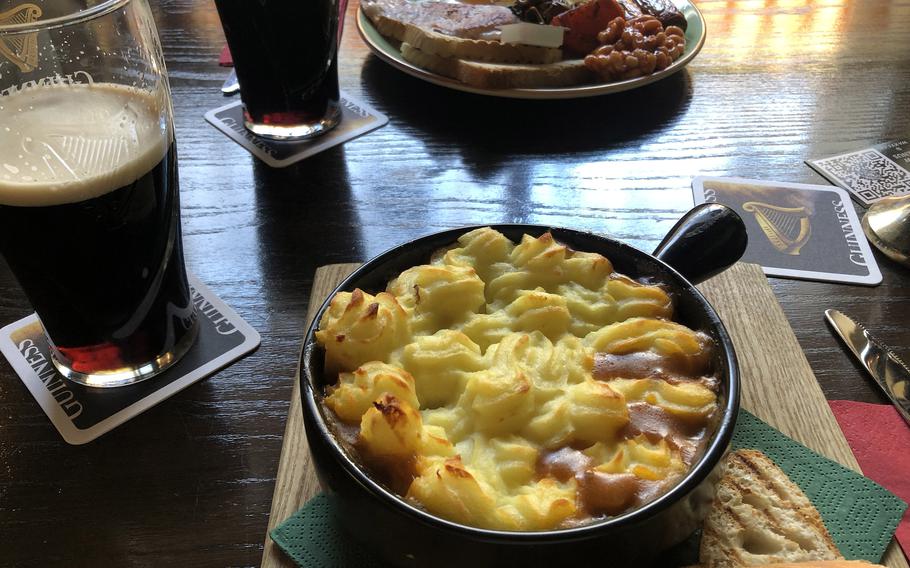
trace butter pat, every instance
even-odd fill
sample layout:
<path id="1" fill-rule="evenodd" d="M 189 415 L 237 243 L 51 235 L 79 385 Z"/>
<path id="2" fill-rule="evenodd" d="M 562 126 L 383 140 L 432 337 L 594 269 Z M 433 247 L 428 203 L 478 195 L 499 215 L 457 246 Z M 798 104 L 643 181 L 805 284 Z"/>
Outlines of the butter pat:
<path id="1" fill-rule="evenodd" d="M 506 44 L 520 44 L 556 48 L 562 45 L 565 28 L 558 26 L 545 25 L 523 22 L 519 23 L 500 26 L 501 34 L 500 42 Z"/>

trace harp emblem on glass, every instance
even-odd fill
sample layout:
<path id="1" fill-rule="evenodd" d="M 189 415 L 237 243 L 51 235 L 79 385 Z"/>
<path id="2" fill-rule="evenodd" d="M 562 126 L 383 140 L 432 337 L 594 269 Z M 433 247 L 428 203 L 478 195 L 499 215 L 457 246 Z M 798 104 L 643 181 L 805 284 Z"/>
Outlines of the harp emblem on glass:
<path id="1" fill-rule="evenodd" d="M 37 33 L 23 33 L 0 38 L 0 54 L 19 67 L 22 72 L 30 72 L 36 68 L 38 60 Z M 0 13 L 0 25 L 22 24 L 36 22 L 42 14 L 41 8 L 34 4 L 26 3 Z"/>
<path id="2" fill-rule="evenodd" d="M 804 207 L 794 207 L 790 208 L 777 206 L 755 201 L 751 201 L 743 204 L 743 209 L 748 212 L 753 213 L 761 229 L 773 246 L 778 250 L 789 255 L 799 255 L 802 247 L 808 242 L 811 235 L 811 227 L 808 209 Z"/>

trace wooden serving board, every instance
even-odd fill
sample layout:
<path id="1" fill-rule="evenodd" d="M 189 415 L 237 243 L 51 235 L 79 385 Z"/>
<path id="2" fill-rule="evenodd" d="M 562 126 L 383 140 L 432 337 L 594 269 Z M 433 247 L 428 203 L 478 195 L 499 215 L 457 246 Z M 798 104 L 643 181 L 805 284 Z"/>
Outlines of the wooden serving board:
<path id="1" fill-rule="evenodd" d="M 861 471 L 835 419 L 807 361 L 760 267 L 756 265 L 741 263 L 702 284 L 700 288 L 719 314 L 733 339 L 742 375 L 742 406 L 790 437 L 856 471 Z M 271 509 L 268 531 L 285 520 L 320 490 L 312 465 L 305 436 L 300 402 L 299 381 L 295 381 Z M 339 282 L 359 265 L 353 264 L 337 264 L 317 269 L 307 318 L 309 322 L 323 301 Z M 262 563 L 264 567 L 290 567 L 295 564 L 271 541 L 267 532 Z M 892 568 L 907 568 L 908 564 L 896 543 L 892 540 L 885 557 L 885 564 Z M 820 313 L 818 325 L 823 325 Z"/>

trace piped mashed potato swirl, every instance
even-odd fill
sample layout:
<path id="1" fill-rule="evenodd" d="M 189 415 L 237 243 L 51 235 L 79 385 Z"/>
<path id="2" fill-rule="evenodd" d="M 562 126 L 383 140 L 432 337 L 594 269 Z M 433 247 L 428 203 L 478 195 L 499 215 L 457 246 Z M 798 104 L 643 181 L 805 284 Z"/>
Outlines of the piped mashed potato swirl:
<path id="1" fill-rule="evenodd" d="M 518 245 L 489 227 L 464 234 L 452 248 L 435 253 L 429 264 L 407 269 L 375 296 L 361 290 L 336 294 L 320 322 L 316 340 L 325 348 L 326 370 L 339 380 L 327 389 L 324 403 L 338 421 L 338 431 L 376 479 L 432 514 L 467 525 L 504 530 L 545 530 L 571 526 L 638 508 L 671 488 L 702 453 L 717 409 L 716 382 L 711 373 L 709 337 L 672 321 L 673 301 L 661 286 L 641 284 L 615 272 L 609 260 L 598 254 L 573 251 L 546 233 L 538 237 L 524 236 Z"/>

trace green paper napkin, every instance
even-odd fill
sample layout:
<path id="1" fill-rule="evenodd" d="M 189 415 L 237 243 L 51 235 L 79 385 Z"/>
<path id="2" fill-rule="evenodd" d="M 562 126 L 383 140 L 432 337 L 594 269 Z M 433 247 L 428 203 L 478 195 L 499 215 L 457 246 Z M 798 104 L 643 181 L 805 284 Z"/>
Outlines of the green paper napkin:
<path id="1" fill-rule="evenodd" d="M 334 496 L 322 493 L 315 496 L 284 522 L 273 529 L 270 534 L 273 541 L 300 566 L 308 568 L 378 568 L 383 565 L 374 559 L 360 546 L 345 534 L 338 521 L 338 512 Z"/>
<path id="2" fill-rule="evenodd" d="M 798 443 L 746 411 L 740 410 L 732 442 L 733 449 L 748 448 L 761 450 L 781 468 L 804 492 L 818 510 L 834 541 L 846 559 L 880 562 L 907 505 L 903 501 L 876 483 Z"/>
<path id="3" fill-rule="evenodd" d="M 747 448 L 762 450 L 804 491 L 819 511 L 833 539 L 847 559 L 860 559 L 879 562 L 907 505 L 878 484 L 826 458 L 782 434 L 747 411 L 740 410 L 732 442 L 733 449 Z M 299 565 L 308 568 L 348 567 L 353 568 L 377 568 L 381 565 L 344 533 L 337 518 L 337 509 L 332 496 L 321 494 L 311 499 L 305 506 L 272 531 L 270 535 L 274 542 Z"/>

